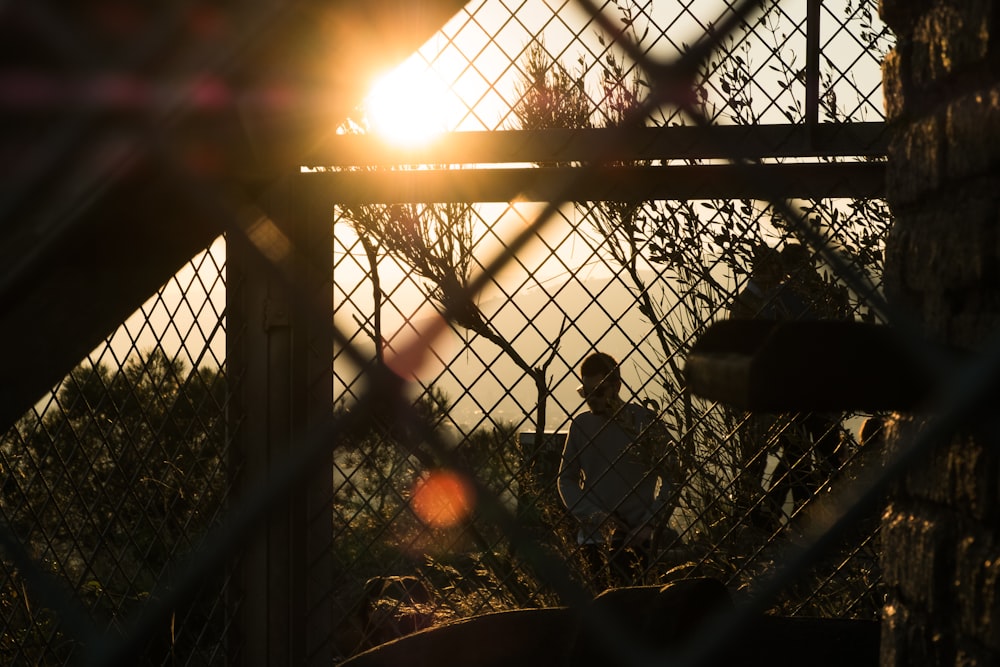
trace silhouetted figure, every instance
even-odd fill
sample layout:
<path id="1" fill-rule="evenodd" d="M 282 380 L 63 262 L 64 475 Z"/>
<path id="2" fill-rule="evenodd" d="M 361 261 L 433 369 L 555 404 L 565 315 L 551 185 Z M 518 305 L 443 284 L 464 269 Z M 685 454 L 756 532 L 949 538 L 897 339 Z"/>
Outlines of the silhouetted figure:
<path id="1" fill-rule="evenodd" d="M 598 352 L 587 357 L 580 366 L 582 385 L 577 389 L 589 408 L 572 419 L 561 459 L 558 484 L 561 499 L 579 526 L 577 539 L 595 584 L 613 586 L 630 583 L 647 568 L 655 522 L 666 522 L 672 508 L 666 501 L 673 495 L 677 482 L 674 445 L 656 414 L 643 405 L 623 401 L 620 396 L 622 384 L 617 362 L 609 355 Z M 659 465 L 651 464 L 645 454 L 651 453 L 664 461 Z M 642 447 L 654 447 L 663 451 L 644 452 Z"/>
<path id="2" fill-rule="evenodd" d="M 754 488 L 763 490 L 763 478 L 768 455 L 775 456 L 775 467 L 761 501 L 748 511 L 753 524 L 766 529 L 774 529 L 783 517 L 785 504 L 790 499 L 794 509 L 801 507 L 836 469 L 838 453 L 844 438 L 838 415 L 811 413 L 788 418 L 758 413 L 749 417 L 744 428 L 742 490 L 752 496 Z M 817 271 L 808 248 L 793 242 L 780 251 L 764 244 L 755 250 L 750 280 L 734 301 L 729 313 L 732 319 L 757 319 L 785 321 L 850 318 L 849 302 L 845 288 L 825 280 Z"/>
<path id="3" fill-rule="evenodd" d="M 737 511 L 744 513 L 752 525 L 764 530 L 771 530 L 780 522 L 783 501 L 777 499 L 781 489 L 772 493 L 765 489 L 764 478 L 769 453 L 781 457 L 794 455 L 798 448 L 784 430 L 782 420 L 775 414 L 755 412 L 736 416 L 740 420 L 739 437 L 741 468 L 736 484 L 738 501 Z M 749 280 L 730 306 L 730 319 L 752 319 L 775 320 L 790 319 L 794 311 L 799 310 L 799 303 L 790 300 L 790 292 L 781 288 L 786 274 L 780 251 L 763 243 L 755 249 Z M 781 479 L 789 479 L 787 474 Z"/>
<path id="4" fill-rule="evenodd" d="M 766 245 L 762 245 L 755 248 L 750 275 L 743 289 L 739 292 L 729 310 L 729 319 L 784 319 L 781 315 L 782 308 L 775 302 L 779 287 L 786 275 L 779 250 Z"/>
<path id="5" fill-rule="evenodd" d="M 808 248 L 798 243 L 790 243 L 783 247 L 780 254 L 785 274 L 782 282 L 791 293 L 801 302 L 803 307 L 801 318 L 829 320 L 853 320 L 847 291 L 845 287 L 832 281 L 825 280 L 820 274 L 816 267 L 813 256 Z"/>
<path id="6" fill-rule="evenodd" d="M 794 444 L 785 451 L 779 459 L 773 478 L 776 483 L 771 487 L 781 503 L 791 493 L 793 505 L 796 509 L 809 500 L 815 492 L 839 467 L 839 452 L 844 439 L 844 432 L 840 422 L 840 415 L 823 413 L 809 413 L 796 416 L 792 427 L 799 432 L 788 439 Z M 796 320 L 808 319 L 829 321 L 851 319 L 850 305 L 846 289 L 842 286 L 823 279 L 816 267 L 810 250 L 801 244 L 789 243 L 780 251 L 784 274 L 780 290 L 786 293 L 785 302 L 796 304 L 783 319 Z M 822 354 L 823 350 L 816 350 L 816 354 Z"/>

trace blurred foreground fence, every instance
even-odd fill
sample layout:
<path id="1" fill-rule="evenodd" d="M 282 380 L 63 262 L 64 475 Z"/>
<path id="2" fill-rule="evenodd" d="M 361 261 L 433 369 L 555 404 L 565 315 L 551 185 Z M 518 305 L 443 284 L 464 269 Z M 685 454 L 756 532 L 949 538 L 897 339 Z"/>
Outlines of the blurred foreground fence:
<path id="1" fill-rule="evenodd" d="M 2 438 L 0 510 L 7 528 L 0 594 L 0 661 L 52 665 L 138 654 L 148 664 L 217 664 L 252 660 L 334 663 L 406 632 L 489 611 L 568 604 L 607 585 L 591 579 L 556 487 L 560 450 L 572 416 L 582 409 L 577 368 L 597 349 L 620 360 L 627 398 L 653 407 L 666 425 L 682 471 L 674 510 L 658 518 L 654 559 L 617 584 L 655 584 L 702 576 L 720 579 L 736 596 L 747 595 L 779 565 L 786 546 L 805 540 L 815 501 L 856 476 L 877 439 L 863 444 L 858 431 L 870 414 L 749 414 L 691 394 L 684 376 L 686 354 L 712 321 L 776 309 L 754 299 L 750 276 L 772 254 L 783 256 L 781 278 L 799 301 L 797 316 L 877 322 L 883 239 L 891 219 L 880 190 L 884 149 L 879 64 L 891 43 L 872 2 L 693 2 L 667 9 L 649 2 L 507 4 L 490 0 L 468 4 L 405 64 L 409 77 L 441 81 L 450 103 L 436 111 L 449 133 L 425 148 L 388 147 L 367 123 L 375 110 L 360 108 L 320 163 L 307 165 L 261 204 L 265 214 L 199 255 Z M 772 603 L 779 614 L 875 619 L 880 605 L 877 516 L 872 514 Z M 295 650 L 275 644 L 278 636 L 305 636 Z M 414 116 L 420 99 L 399 101 Z"/>

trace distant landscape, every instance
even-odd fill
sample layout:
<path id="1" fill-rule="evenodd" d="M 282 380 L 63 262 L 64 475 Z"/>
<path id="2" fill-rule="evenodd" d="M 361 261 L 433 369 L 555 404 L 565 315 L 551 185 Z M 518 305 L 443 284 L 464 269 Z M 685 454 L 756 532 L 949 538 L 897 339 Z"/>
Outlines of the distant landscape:
<path id="1" fill-rule="evenodd" d="M 548 406 L 547 429 L 564 429 L 570 416 L 579 408 L 581 401 L 575 390 L 578 384 L 574 371 L 582 358 L 594 349 L 605 351 L 622 360 L 624 383 L 634 390 L 648 381 L 652 369 L 634 351 L 638 345 L 648 356 L 655 347 L 643 344 L 651 336 L 651 326 L 638 312 L 631 292 L 617 280 L 597 278 L 580 281 L 568 279 L 547 282 L 545 286 L 521 291 L 509 299 L 495 298 L 480 303 L 480 307 L 518 352 L 533 364 L 539 363 L 550 354 L 550 344 L 558 334 L 565 315 L 570 321 L 549 372 L 554 389 Z M 481 422 L 486 412 L 492 419 L 518 423 L 531 418 L 536 398 L 535 384 L 524 378 L 521 370 L 490 341 L 448 331 L 433 346 L 439 360 L 429 364 L 418 380 L 423 384 L 432 384 L 444 391 L 454 404 L 452 418 L 463 430 Z M 343 381 L 350 382 L 351 370 L 342 364 L 334 368 Z M 346 313 L 339 313 L 337 322 L 343 327 L 352 318 Z M 425 330 L 431 321 L 427 319 L 413 322 L 417 330 Z M 524 425 L 525 430 L 534 428 L 533 421 Z M 589 341 L 599 341 L 595 349 Z"/>

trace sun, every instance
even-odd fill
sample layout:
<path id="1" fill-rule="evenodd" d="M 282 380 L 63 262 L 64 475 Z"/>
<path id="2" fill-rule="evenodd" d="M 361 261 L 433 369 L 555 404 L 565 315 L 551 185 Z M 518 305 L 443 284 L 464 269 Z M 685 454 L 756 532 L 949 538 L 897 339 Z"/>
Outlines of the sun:
<path id="1" fill-rule="evenodd" d="M 412 147 L 427 144 L 446 131 L 457 104 L 454 94 L 434 72 L 419 62 L 411 60 L 378 78 L 364 102 L 365 113 L 372 131 L 385 140 L 395 144 Z"/>

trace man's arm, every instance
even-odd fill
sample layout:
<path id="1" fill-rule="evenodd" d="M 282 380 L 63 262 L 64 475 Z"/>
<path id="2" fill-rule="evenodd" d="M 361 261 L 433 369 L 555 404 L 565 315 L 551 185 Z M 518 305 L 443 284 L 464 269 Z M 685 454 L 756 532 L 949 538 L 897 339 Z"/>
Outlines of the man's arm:
<path id="1" fill-rule="evenodd" d="M 585 480 L 585 474 L 580 461 L 582 449 L 589 445 L 584 434 L 576 424 L 571 424 L 561 458 L 558 479 L 558 490 L 563 503 L 571 514 L 579 520 L 586 521 L 606 514 L 602 509 L 588 500 L 586 489 L 586 483 L 581 484 L 581 480 Z"/>

